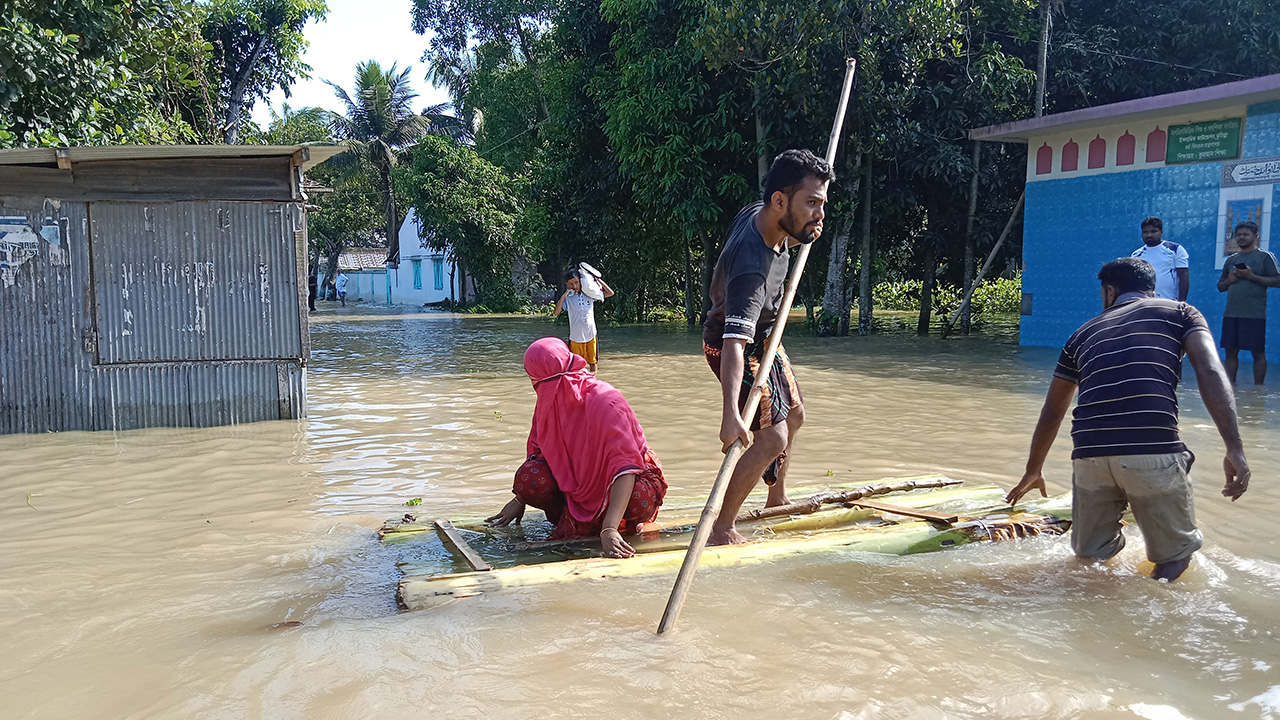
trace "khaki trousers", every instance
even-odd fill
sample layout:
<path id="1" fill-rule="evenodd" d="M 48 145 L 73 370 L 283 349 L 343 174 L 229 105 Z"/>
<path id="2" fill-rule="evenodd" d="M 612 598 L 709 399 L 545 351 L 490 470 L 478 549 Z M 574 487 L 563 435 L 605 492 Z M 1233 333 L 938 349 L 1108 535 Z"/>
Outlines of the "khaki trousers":
<path id="1" fill-rule="evenodd" d="M 1188 473 L 1194 456 L 1188 452 L 1171 454 L 1110 456 L 1073 459 L 1073 501 L 1072 546 L 1076 556 L 1093 559 L 1107 559 L 1117 554 L 1125 546 L 1121 530 L 1121 519 L 1127 504 L 1131 507 L 1146 544 L 1148 560 L 1158 564 L 1186 559 L 1202 546 L 1202 537 L 1195 525 L 1192 484 Z"/>

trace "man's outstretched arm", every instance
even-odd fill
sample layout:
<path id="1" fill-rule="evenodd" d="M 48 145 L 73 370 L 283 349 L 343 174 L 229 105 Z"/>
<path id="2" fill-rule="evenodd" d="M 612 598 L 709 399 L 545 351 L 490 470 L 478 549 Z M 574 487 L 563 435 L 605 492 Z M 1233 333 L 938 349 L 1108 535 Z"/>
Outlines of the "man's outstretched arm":
<path id="1" fill-rule="evenodd" d="M 1222 494 L 1234 501 L 1244 494 L 1247 489 L 1251 475 L 1244 453 L 1238 427 L 1235 401 L 1227 375 L 1220 361 L 1210 333 L 1206 331 L 1194 331 L 1184 341 L 1184 347 L 1195 372 L 1202 399 L 1225 444 L 1224 471 L 1226 481 Z"/>
<path id="2" fill-rule="evenodd" d="M 1006 496 L 1006 503 L 1015 504 L 1032 489 L 1039 489 L 1043 497 L 1047 495 L 1043 473 L 1043 464 L 1056 437 L 1062 421 L 1074 398 L 1077 390 L 1077 384 L 1058 376 L 1054 376 L 1033 435 L 1029 456 L 1023 478 Z"/>

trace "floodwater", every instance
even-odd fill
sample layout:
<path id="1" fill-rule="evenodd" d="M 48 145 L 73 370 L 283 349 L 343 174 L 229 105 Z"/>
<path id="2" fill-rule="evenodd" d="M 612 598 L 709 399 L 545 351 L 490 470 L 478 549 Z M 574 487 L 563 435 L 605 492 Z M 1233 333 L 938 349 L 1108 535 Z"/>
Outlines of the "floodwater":
<path id="1" fill-rule="evenodd" d="M 398 612 L 393 596 L 406 546 L 379 544 L 373 531 L 419 497 L 418 516 L 474 519 L 497 510 L 509 497 L 510 475 L 522 457 L 534 397 L 518 363 L 528 341 L 565 330 L 544 319 L 381 314 L 351 309 L 314 318 L 309 420 L 219 428 L 0 437 L 0 712 L 4 718 L 778 718 L 1280 718 L 1280 543 L 1277 539 L 1280 393 L 1240 389 L 1240 412 L 1255 483 L 1234 505 L 1219 495 L 1221 445 L 1193 386 L 1182 390 L 1184 439 L 1200 456 L 1194 473 L 1206 548 L 1183 581 L 1163 586 L 1134 574 L 1143 554 L 1140 536 L 1109 566 L 1072 561 L 1065 538 L 1042 538 L 905 557 L 840 554 L 700 572 L 675 634 L 653 635 L 673 580 L 665 576 L 558 584 L 460 600 L 428 611 Z M 793 484 L 936 473 L 1009 487 L 1018 477 L 1056 352 L 980 337 L 948 340 L 890 337 L 788 341 L 807 400 L 808 424 L 794 449 Z M 673 497 L 705 494 L 718 466 L 718 392 L 693 332 L 663 327 L 603 328 L 601 375 L 626 393 L 667 469 Z M 1070 485 L 1066 426 L 1046 468 L 1054 490 Z"/>

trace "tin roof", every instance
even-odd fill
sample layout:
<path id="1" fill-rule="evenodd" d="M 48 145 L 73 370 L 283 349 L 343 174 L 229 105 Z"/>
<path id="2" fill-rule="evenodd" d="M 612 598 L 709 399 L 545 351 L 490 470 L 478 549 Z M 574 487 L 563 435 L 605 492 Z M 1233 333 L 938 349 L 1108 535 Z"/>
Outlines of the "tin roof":
<path id="1" fill-rule="evenodd" d="M 386 248 L 348 248 L 340 253 L 338 263 L 339 268 L 346 269 L 386 269 L 387 252 Z"/>
<path id="2" fill-rule="evenodd" d="M 1149 97 L 972 129 L 968 138 L 975 140 L 1026 143 L 1031 136 L 1037 136 L 1118 121 L 1130 121 L 1168 115 L 1172 111 L 1188 113 L 1280 100 L 1280 73 L 1266 76 L 1190 90 Z"/>
<path id="3" fill-rule="evenodd" d="M 170 159 L 208 159 L 264 157 L 288 157 L 305 150 L 301 166 L 307 169 L 345 151 L 347 147 L 340 145 L 299 145 L 281 146 L 259 145 L 118 145 L 114 146 L 84 146 L 65 148 L 64 163 L 66 159 L 74 162 Z M 0 150 L 0 165 L 57 165 L 59 150 L 54 148 L 15 148 Z"/>

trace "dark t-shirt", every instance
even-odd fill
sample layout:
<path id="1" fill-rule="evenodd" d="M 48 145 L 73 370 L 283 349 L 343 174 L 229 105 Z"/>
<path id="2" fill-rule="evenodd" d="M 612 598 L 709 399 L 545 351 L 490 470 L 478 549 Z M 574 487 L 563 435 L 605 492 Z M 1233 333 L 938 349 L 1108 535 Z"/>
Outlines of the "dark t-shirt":
<path id="1" fill-rule="evenodd" d="M 772 329 L 783 297 L 789 258 L 786 248 L 776 251 L 766 244 L 754 222 L 764 203 L 756 203 L 741 210 L 733 222 L 728 239 L 718 259 L 710 289 L 711 308 L 704 326 L 704 343 L 720 349 L 725 338 L 737 338 L 762 344 Z"/>
<path id="2" fill-rule="evenodd" d="M 1141 298 L 1118 303 L 1083 325 L 1067 340 L 1054 374 L 1079 385 L 1072 427 L 1073 458 L 1174 453 L 1186 450 L 1178 434 L 1178 406 L 1175 391 L 1178 383 L 1185 339 L 1193 332 L 1210 332 L 1201 312 L 1184 302 L 1155 298 Z"/>
<path id="3" fill-rule="evenodd" d="M 1228 287 L 1226 305 L 1224 317 L 1266 319 L 1267 288 L 1251 280 L 1240 279 Z M 1237 263 L 1244 263 L 1257 276 L 1268 277 L 1280 274 L 1275 257 L 1269 252 L 1256 249 L 1246 253 L 1237 253 L 1227 258 L 1224 264 L 1221 277 L 1224 281 Z"/>

